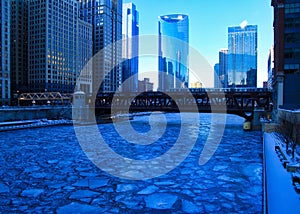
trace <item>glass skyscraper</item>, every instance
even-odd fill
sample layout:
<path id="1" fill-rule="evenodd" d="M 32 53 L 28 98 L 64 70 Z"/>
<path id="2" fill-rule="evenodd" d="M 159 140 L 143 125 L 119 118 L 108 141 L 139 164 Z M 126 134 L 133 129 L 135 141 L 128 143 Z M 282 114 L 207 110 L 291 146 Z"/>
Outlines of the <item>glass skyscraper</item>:
<path id="1" fill-rule="evenodd" d="M 219 51 L 219 77 L 221 85 L 219 86 L 222 88 L 224 88 L 228 87 L 228 55 L 228 49 L 226 48 L 224 48 Z"/>
<path id="2" fill-rule="evenodd" d="M 79 0 L 80 8 L 80 18 L 93 25 L 93 55 L 97 54 L 101 49 L 101 54 L 97 55 L 93 62 L 93 92 L 97 92 L 98 90 L 107 92 L 112 91 L 116 91 L 121 84 L 122 78 L 122 67 L 121 63 L 122 55 L 122 43 L 115 43 L 122 40 L 122 0 Z M 101 81 L 101 85 L 98 89 L 100 79 Z"/>
<path id="3" fill-rule="evenodd" d="M 1 0 L 0 3 L 0 104 L 6 104 L 4 105 L 10 104 L 11 92 L 10 93 L 11 88 L 10 81 L 10 16 L 11 4 L 10 0 Z"/>
<path id="4" fill-rule="evenodd" d="M 214 88 L 221 88 L 220 76 L 219 69 L 219 63 L 216 63 L 214 66 Z"/>
<path id="5" fill-rule="evenodd" d="M 123 6 L 122 36 L 123 38 L 122 55 L 123 60 L 122 67 L 122 82 L 126 81 L 127 84 L 122 84 L 122 91 L 129 91 L 133 92 L 138 90 L 138 70 L 139 60 L 138 56 L 139 50 L 139 37 L 138 39 L 139 31 L 139 14 L 137 10 L 136 11 L 136 6 L 132 3 L 124 3 Z"/>
<path id="6" fill-rule="evenodd" d="M 244 25 L 244 26 L 230 27 L 228 29 L 228 87 L 257 87 L 257 25 Z"/>
<path id="7" fill-rule="evenodd" d="M 158 28 L 159 40 L 159 53 L 158 66 L 159 70 L 158 79 L 159 81 L 158 86 L 158 90 L 169 90 L 173 88 L 188 88 L 188 77 L 189 79 L 188 63 L 189 45 L 188 47 L 189 39 L 189 20 L 187 15 L 179 14 L 173 14 L 171 15 L 164 15 L 159 17 L 159 24 Z M 181 40 L 177 43 L 176 39 Z"/>

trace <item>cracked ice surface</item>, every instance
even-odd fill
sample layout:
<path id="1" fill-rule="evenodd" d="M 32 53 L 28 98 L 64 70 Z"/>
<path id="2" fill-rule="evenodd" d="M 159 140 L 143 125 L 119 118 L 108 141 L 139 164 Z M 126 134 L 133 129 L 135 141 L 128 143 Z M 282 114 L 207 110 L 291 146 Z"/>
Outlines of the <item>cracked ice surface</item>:
<path id="1" fill-rule="evenodd" d="M 77 140 L 72 126 L 49 127 L 5 132 L 1 132 L 0 145 L 0 209 L 2 213 L 20 212 L 51 213 L 94 212 L 117 213 L 115 212 L 132 213 L 150 212 L 157 211 L 179 213 L 262 213 L 262 145 L 261 132 L 256 131 L 250 132 L 243 132 L 243 119 L 232 115 L 227 115 L 227 124 L 221 143 L 213 157 L 204 165 L 198 166 L 199 156 L 202 150 L 210 129 L 210 114 L 201 114 L 200 120 L 201 124 L 197 142 L 188 157 L 174 169 L 162 176 L 146 180 L 128 180 L 114 177 L 98 168 L 89 160 L 82 150 Z M 180 117 L 176 114 L 167 114 L 168 126 L 163 136 L 156 142 L 150 145 L 136 145 L 125 141 L 116 133 L 113 124 L 102 124 L 97 127 L 110 147 L 119 154 L 128 158 L 143 160 L 157 157 L 165 153 L 174 145 L 180 130 Z M 148 116 L 140 116 L 131 121 L 133 128 L 140 132 L 146 132 L 150 129 Z M 133 168 L 123 172 L 129 175 L 141 175 L 142 171 Z M 185 126 L 190 126 L 188 135 L 193 136 L 199 128 L 187 123 Z M 167 160 L 166 165 L 170 164 L 173 160 Z"/>

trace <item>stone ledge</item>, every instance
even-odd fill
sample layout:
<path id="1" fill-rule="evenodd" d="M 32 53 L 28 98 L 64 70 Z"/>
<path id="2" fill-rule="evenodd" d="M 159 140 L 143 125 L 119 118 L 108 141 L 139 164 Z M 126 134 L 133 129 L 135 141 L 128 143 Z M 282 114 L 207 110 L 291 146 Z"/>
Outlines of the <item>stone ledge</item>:
<path id="1" fill-rule="evenodd" d="M 279 126 L 279 124 L 275 123 L 262 123 L 262 132 L 271 133 L 276 131 L 276 130 Z"/>

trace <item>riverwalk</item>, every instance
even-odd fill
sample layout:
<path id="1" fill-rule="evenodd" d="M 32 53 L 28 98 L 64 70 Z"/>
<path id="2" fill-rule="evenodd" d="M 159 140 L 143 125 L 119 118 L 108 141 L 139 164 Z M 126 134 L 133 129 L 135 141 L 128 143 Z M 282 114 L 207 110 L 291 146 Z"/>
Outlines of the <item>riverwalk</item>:
<path id="1" fill-rule="evenodd" d="M 300 213 L 300 194 L 296 191 L 295 187 L 292 183 L 292 173 L 287 171 L 284 165 L 284 161 L 282 157 L 276 153 L 276 146 L 279 147 L 280 143 L 279 141 L 273 133 L 264 133 L 264 155 L 265 187 L 265 209 L 266 213 L 283 213 L 296 214 Z"/>

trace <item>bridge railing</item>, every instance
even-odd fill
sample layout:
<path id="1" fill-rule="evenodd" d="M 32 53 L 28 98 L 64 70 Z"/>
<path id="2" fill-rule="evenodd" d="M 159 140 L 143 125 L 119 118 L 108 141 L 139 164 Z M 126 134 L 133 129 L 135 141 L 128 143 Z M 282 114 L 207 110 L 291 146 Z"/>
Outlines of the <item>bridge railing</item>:
<path id="1" fill-rule="evenodd" d="M 43 92 L 39 93 L 23 93 L 19 95 L 18 100 L 18 105 L 26 105 L 24 106 L 33 105 L 37 105 L 54 104 L 65 105 L 69 105 L 72 101 L 73 94 L 69 93 L 51 92 Z"/>

